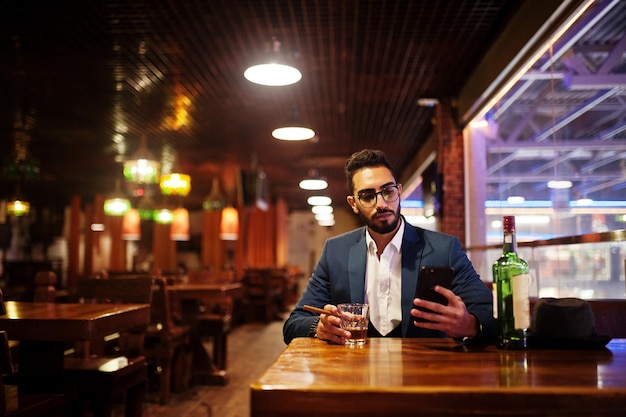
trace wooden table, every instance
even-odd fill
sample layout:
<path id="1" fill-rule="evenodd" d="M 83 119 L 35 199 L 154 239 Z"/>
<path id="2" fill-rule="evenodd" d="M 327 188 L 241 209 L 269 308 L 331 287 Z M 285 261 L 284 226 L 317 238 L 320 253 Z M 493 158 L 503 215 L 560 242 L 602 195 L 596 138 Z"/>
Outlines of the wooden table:
<path id="1" fill-rule="evenodd" d="M 20 389 L 27 391 L 51 390 L 55 388 L 62 389 L 62 384 L 59 383 L 64 361 L 64 352 L 67 342 L 83 341 L 100 339 L 115 332 L 147 325 L 150 320 L 150 304 L 85 304 L 41 303 L 6 301 L 7 314 L 0 317 L 0 330 L 5 330 L 10 340 L 19 340 L 19 363 Z"/>
<path id="2" fill-rule="evenodd" d="M 312 338 L 300 338 L 293 341 L 259 380 L 251 385 L 251 416 L 387 416 L 392 415 L 431 416 L 497 416 L 504 415 L 527 416 L 626 416 L 626 339 L 614 339 L 602 350 L 548 350 L 504 351 L 493 347 L 463 347 L 448 339 L 371 339 L 361 348 L 333 345 Z"/>
<path id="3" fill-rule="evenodd" d="M 172 297 L 175 308 L 179 308 L 184 300 L 195 300 L 200 303 L 204 303 L 208 305 L 217 298 L 224 297 L 236 297 L 242 293 L 243 287 L 241 283 L 238 282 L 234 283 L 185 283 L 169 285 L 168 289 Z M 209 385 L 224 385 L 227 381 L 227 370 L 219 367 L 206 349 L 203 344 L 202 335 L 198 334 L 194 332 L 190 341 L 192 352 L 192 361 L 190 383 L 194 384 Z M 222 348 L 225 352 L 226 345 Z"/>

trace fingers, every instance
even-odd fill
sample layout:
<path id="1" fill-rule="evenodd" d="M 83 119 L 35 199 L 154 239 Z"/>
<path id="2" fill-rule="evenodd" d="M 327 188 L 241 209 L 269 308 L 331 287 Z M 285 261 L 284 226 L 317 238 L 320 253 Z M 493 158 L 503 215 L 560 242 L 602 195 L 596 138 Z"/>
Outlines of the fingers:
<path id="1" fill-rule="evenodd" d="M 329 311 L 329 314 L 321 314 L 317 329 L 317 335 L 319 339 L 338 344 L 345 344 L 346 339 L 350 337 L 350 333 L 341 329 L 340 327 L 341 323 L 341 319 L 335 315 L 337 311 L 337 306 L 327 305 L 323 308 Z"/>

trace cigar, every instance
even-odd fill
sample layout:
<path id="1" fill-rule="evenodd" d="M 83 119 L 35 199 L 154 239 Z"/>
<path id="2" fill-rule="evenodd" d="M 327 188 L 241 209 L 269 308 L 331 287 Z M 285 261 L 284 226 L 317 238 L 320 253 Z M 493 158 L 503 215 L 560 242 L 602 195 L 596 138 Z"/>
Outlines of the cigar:
<path id="1" fill-rule="evenodd" d="M 304 310 L 312 312 L 319 314 L 324 314 L 333 315 L 337 317 L 341 317 L 339 313 L 333 313 L 327 310 L 322 309 L 315 307 L 307 305 L 304 305 L 303 308 Z"/>

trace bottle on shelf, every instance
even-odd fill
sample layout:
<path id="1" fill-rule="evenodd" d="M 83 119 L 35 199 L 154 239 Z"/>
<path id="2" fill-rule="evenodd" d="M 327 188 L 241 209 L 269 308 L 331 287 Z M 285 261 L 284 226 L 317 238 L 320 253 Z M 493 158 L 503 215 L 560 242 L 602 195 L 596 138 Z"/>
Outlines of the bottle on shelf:
<path id="1" fill-rule="evenodd" d="M 529 291 L 530 279 L 528 263 L 518 256 L 514 216 L 503 216 L 503 255 L 493 264 L 494 300 L 494 315 L 496 319 L 496 342 L 499 349 L 526 349 L 530 325 Z"/>

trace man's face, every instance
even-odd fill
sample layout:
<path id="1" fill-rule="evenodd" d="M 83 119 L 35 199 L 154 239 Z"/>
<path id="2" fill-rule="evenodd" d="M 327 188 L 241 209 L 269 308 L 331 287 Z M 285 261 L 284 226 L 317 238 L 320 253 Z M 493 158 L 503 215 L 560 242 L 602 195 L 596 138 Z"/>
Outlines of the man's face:
<path id="1" fill-rule="evenodd" d="M 359 200 L 359 196 L 369 195 L 371 197 L 372 193 L 377 193 L 384 190 L 394 190 L 395 180 L 390 170 L 385 167 L 369 167 L 358 170 L 353 177 L 354 195 L 346 197 L 349 204 L 355 213 L 359 214 L 368 228 L 372 231 L 381 234 L 393 233 L 397 228 L 399 224 L 400 214 L 400 200 L 399 195 L 402 189 L 400 183 L 397 188 L 398 198 L 394 201 L 386 201 L 381 194 L 376 194 L 375 201 L 371 199 L 370 204 L 366 204 L 366 199 Z"/>

